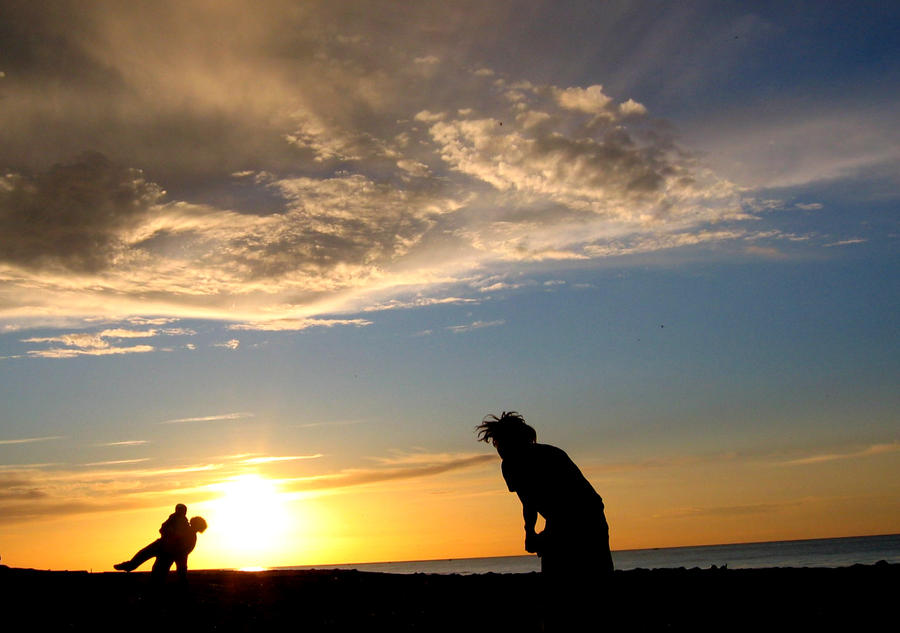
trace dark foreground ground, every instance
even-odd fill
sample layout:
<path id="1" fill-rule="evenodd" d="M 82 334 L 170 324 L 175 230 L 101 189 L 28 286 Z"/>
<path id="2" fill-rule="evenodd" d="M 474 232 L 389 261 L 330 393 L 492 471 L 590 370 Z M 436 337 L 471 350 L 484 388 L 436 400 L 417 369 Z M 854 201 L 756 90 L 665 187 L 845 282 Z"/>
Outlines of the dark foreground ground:
<path id="1" fill-rule="evenodd" d="M 539 574 L 489 574 L 472 576 L 400 575 L 346 571 L 190 572 L 188 587 L 180 587 L 172 575 L 162 588 L 151 585 L 148 574 L 57 572 L 0 568 L 0 601 L 3 621 L 21 623 L 11 630 L 64 631 L 185 631 L 193 633 L 208 631 L 453 631 L 463 633 L 481 631 L 526 633 L 541 630 L 542 581 Z M 680 569 L 616 571 L 611 588 L 596 598 L 593 610 L 596 620 L 576 630 L 657 631 L 849 631 L 890 630 L 896 623 L 900 564 L 880 564 L 832 569 L 794 568 L 753 570 Z"/>

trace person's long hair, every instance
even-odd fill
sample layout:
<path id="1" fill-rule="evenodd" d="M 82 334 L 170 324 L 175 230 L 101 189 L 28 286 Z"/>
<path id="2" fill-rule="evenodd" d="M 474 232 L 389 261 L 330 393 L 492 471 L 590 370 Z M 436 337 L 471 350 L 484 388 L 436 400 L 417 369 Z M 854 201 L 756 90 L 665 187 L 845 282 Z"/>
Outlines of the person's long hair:
<path id="1" fill-rule="evenodd" d="M 495 445 L 499 444 L 531 444 L 536 442 L 536 431 L 526 423 L 522 415 L 515 411 L 503 411 L 500 416 L 490 415 L 484 417 L 481 424 L 476 427 L 478 440 Z"/>

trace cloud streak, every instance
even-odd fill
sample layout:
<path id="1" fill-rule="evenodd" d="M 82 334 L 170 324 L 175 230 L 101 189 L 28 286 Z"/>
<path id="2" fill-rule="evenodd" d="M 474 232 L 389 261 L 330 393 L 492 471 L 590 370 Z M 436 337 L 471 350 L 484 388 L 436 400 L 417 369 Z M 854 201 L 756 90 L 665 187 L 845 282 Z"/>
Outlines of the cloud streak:
<path id="1" fill-rule="evenodd" d="M 900 451 L 900 442 L 891 442 L 893 443 L 875 444 L 856 451 L 840 453 L 824 453 L 790 460 L 782 462 L 784 465 L 797 466 L 814 464 L 860 458 L 892 453 Z"/>
<path id="2" fill-rule="evenodd" d="M 44 436 L 40 437 L 11 439 L 0 439 L 0 445 L 9 445 L 24 444 L 64 439 L 64 436 Z"/>
<path id="3" fill-rule="evenodd" d="M 320 453 L 315 454 L 288 456 L 268 456 L 250 457 L 238 460 L 238 463 L 248 465 L 264 464 L 295 461 L 300 460 L 306 460 L 317 459 L 324 456 Z"/>
<path id="4" fill-rule="evenodd" d="M 166 420 L 159 423 L 161 424 L 177 424 L 186 423 L 207 422 L 228 421 L 253 417 L 253 413 L 241 412 L 234 412 L 230 413 L 220 414 L 207 416 L 189 417 Z"/>
<path id="5" fill-rule="evenodd" d="M 505 324 L 505 320 L 495 320 L 491 321 L 474 321 L 471 323 L 465 325 L 449 326 L 445 328 L 455 334 L 465 333 L 480 329 L 501 326 Z"/>
<path id="6" fill-rule="evenodd" d="M 386 482 L 428 477 L 449 472 L 478 467 L 497 460 L 494 455 L 471 455 L 446 459 L 440 456 L 433 460 L 419 459 L 414 462 L 400 467 L 392 467 L 348 470 L 340 473 L 296 479 L 288 482 L 287 489 L 294 491 L 311 491 L 353 487 Z"/>

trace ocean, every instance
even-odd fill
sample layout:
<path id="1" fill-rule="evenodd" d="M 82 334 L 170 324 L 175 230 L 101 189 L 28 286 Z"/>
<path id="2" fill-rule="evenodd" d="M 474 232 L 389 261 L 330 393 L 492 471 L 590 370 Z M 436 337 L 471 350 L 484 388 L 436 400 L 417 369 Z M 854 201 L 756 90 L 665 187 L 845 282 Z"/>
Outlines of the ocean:
<path id="1" fill-rule="evenodd" d="M 882 560 L 892 563 L 900 563 L 900 534 L 887 535 L 753 543 L 613 551 L 615 568 L 621 570 L 667 568 L 708 568 L 713 565 L 720 567 L 724 565 L 731 569 L 785 567 L 842 567 L 857 564 L 873 564 Z M 535 555 L 475 558 L 282 567 L 276 569 L 336 569 L 405 574 L 421 573 L 444 574 L 525 573 L 540 571 L 540 561 Z"/>

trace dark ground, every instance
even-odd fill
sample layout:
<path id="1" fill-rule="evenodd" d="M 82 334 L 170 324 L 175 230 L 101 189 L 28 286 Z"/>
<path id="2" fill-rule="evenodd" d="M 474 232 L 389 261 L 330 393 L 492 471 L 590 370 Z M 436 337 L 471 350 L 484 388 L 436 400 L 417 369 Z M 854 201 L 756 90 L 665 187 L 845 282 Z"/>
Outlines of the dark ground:
<path id="1" fill-rule="evenodd" d="M 405 575 L 324 570 L 259 572 L 191 571 L 187 588 L 179 585 L 172 574 L 164 587 L 153 587 L 147 573 L 51 572 L 0 567 L 0 602 L 4 621 L 22 623 L 9 630 L 66 631 L 185 631 L 193 633 L 208 631 L 451 631 L 465 633 L 480 631 L 527 633 L 541 631 L 541 578 L 539 574 L 489 574 L 469 576 Z M 752 570 L 702 569 L 672 569 L 616 571 L 610 589 L 597 595 L 593 610 L 597 619 L 577 630 L 643 631 L 861 631 L 894 630 L 900 583 L 900 564 L 881 564 L 830 569 L 794 568 Z"/>

